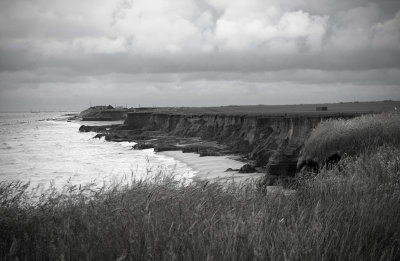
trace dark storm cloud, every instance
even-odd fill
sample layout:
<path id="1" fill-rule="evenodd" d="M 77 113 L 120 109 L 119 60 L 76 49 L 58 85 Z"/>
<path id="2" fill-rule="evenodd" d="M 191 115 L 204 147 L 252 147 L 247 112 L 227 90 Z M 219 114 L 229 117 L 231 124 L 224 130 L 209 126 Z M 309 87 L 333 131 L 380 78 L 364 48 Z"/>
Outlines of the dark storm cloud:
<path id="1" fill-rule="evenodd" d="M 128 94 L 139 92 L 143 100 L 158 100 L 158 104 L 166 104 L 172 101 L 179 103 L 193 95 L 199 99 L 195 103 L 207 105 L 214 102 L 195 93 L 202 93 L 211 86 L 225 95 L 232 95 L 231 103 L 241 103 L 240 97 L 233 94 L 239 86 L 246 87 L 273 95 L 272 89 L 280 99 L 267 100 L 287 103 L 283 95 L 279 95 L 279 87 L 290 92 L 297 88 L 313 90 L 321 100 L 326 100 L 324 92 L 330 88 L 343 90 L 344 86 L 362 93 L 360 99 L 372 99 L 392 97 L 399 88 L 400 48 L 400 1 L 394 0 L 205 0 L 127 0 L 117 1 L 5 0 L 0 2 L 0 93 L 1 109 L 8 109 L 5 101 L 15 99 L 16 104 L 26 104 L 30 101 L 18 102 L 24 91 L 37 98 L 32 103 L 45 100 L 26 90 L 33 89 L 50 93 L 54 99 L 63 97 L 67 107 L 78 106 L 93 97 L 102 102 L 101 94 L 113 90 Z M 347 97 L 341 92 L 329 91 L 332 100 L 343 100 Z M 248 103 L 260 103 L 258 98 L 247 94 Z M 98 94 L 90 93 L 96 89 L 103 90 Z M 139 85 L 148 90 L 141 92 Z M 159 94 L 166 98 L 153 98 Z M 299 102 L 305 97 L 299 95 Z"/>

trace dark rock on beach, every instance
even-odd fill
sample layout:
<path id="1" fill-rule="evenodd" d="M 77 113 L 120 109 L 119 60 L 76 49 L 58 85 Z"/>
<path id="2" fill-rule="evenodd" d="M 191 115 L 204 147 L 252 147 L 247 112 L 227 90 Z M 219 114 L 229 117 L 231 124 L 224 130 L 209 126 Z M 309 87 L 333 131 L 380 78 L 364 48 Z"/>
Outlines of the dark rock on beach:
<path id="1" fill-rule="evenodd" d="M 230 172 L 239 171 L 239 169 L 235 169 L 229 168 L 224 171 L 226 172 Z"/>
<path id="2" fill-rule="evenodd" d="M 155 152 L 172 151 L 177 151 L 181 150 L 181 148 L 177 146 L 172 145 L 168 145 L 160 144 L 156 146 L 155 145 L 154 150 Z"/>
<path id="3" fill-rule="evenodd" d="M 106 136 L 106 134 L 99 134 L 101 133 L 97 134 L 93 137 L 93 139 L 97 139 L 95 138 L 100 139 Z"/>
<path id="4" fill-rule="evenodd" d="M 139 142 L 133 146 L 133 149 L 138 150 L 150 149 L 155 147 L 155 145 L 150 143 L 143 142 Z"/>

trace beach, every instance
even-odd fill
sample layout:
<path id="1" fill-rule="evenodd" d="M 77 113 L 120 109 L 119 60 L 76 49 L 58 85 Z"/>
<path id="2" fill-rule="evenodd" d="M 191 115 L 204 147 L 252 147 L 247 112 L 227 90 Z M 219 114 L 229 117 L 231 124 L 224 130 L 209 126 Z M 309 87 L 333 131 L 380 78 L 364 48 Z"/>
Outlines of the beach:
<path id="1" fill-rule="evenodd" d="M 159 154 L 174 158 L 176 160 L 185 164 L 189 167 L 194 170 L 195 173 L 193 177 L 193 181 L 199 180 L 203 180 L 223 182 L 228 182 L 232 181 L 237 182 L 249 181 L 258 179 L 265 175 L 264 173 L 238 173 L 238 171 L 225 171 L 229 168 L 234 169 L 238 169 L 244 165 L 245 163 L 235 160 L 235 156 L 212 156 L 202 157 L 198 154 L 192 153 L 184 153 L 181 151 L 167 151 L 165 152 L 160 152 Z"/>

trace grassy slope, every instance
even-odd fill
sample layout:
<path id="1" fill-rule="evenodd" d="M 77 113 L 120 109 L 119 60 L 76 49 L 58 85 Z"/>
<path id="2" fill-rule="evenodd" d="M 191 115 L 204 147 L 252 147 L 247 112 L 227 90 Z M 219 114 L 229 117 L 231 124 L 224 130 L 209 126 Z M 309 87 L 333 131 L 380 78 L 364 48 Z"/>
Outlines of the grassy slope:
<path id="1" fill-rule="evenodd" d="M 305 142 L 305 146 L 302 152 L 302 158 L 315 160 L 321 163 L 328 157 L 337 152 L 341 155 L 356 155 L 379 146 L 386 144 L 390 144 L 393 146 L 400 147 L 400 113 L 383 113 L 385 114 L 365 115 L 352 119 L 327 120 L 319 124 L 312 132 L 309 138 Z"/>

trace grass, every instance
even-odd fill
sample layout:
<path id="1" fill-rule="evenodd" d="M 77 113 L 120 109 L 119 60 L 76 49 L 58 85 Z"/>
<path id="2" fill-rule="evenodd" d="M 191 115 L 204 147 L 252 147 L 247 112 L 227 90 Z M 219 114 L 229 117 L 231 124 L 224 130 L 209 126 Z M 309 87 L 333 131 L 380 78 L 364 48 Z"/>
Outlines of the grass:
<path id="1" fill-rule="evenodd" d="M 299 187 L 294 195 L 260 193 L 255 184 L 232 184 L 228 186 L 212 183 L 183 184 L 170 177 L 161 176 L 151 181 L 134 181 L 128 185 L 118 185 L 108 188 L 66 186 L 62 191 L 50 190 L 34 202 L 27 200 L 30 196 L 27 185 L 19 183 L 0 183 L 0 258 L 12 260 L 64 260 L 400 260 L 400 148 L 385 146 L 367 152 L 358 157 L 348 157 L 332 170 L 324 170 L 313 178 L 299 179 Z"/>
<path id="2" fill-rule="evenodd" d="M 293 115 L 308 116 L 317 115 L 315 116 L 349 114 L 377 112 L 386 112 L 395 111 L 395 107 L 400 108 L 400 101 L 382 101 L 380 102 L 344 102 L 338 103 L 316 104 L 279 105 L 243 105 L 237 106 L 233 105 L 229 106 L 211 107 L 192 107 L 170 108 L 158 108 L 159 111 L 167 113 L 174 113 L 186 114 L 184 113 L 193 114 L 217 114 L 240 115 L 262 115 L 269 116 L 286 114 Z M 316 107 L 323 106 L 328 107 L 328 111 L 316 111 Z"/>
<path id="3" fill-rule="evenodd" d="M 324 162 L 327 158 L 336 153 L 340 155 L 357 155 L 380 146 L 389 144 L 396 147 L 400 146 L 400 113 L 384 113 L 382 114 L 377 114 L 365 115 L 351 119 L 327 120 L 320 123 L 312 132 L 305 144 L 302 154 L 302 158 L 307 159 L 311 159 L 320 163 Z"/>

